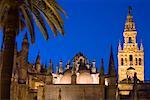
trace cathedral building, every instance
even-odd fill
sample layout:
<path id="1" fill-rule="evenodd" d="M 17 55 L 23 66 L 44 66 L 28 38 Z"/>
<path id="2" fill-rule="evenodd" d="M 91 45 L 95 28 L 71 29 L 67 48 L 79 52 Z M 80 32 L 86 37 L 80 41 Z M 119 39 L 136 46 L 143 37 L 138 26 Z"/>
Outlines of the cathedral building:
<path id="1" fill-rule="evenodd" d="M 142 100 L 140 99 L 146 100 L 150 99 L 149 93 L 150 95 L 150 84 L 144 80 L 144 50 L 142 41 L 139 46 L 136 40 L 137 33 L 131 12 L 131 7 L 128 12 L 127 18 L 125 24 L 125 28 L 123 33 L 124 41 L 123 45 L 119 41 L 118 52 L 118 75 L 115 66 L 114 58 L 112 46 L 111 45 L 108 66 L 108 73 L 104 73 L 104 62 L 102 58 L 99 66 L 96 66 L 96 59 L 89 63 L 89 59 L 85 55 L 80 52 L 75 55 L 72 60 L 64 63 L 61 58 L 58 65 L 53 64 L 52 60 L 48 61 L 50 62 L 49 66 L 42 65 L 40 55 L 37 56 L 36 63 L 32 64 L 28 62 L 28 55 L 29 45 L 28 41 L 27 34 L 25 36 L 22 43 L 22 50 L 18 52 L 15 47 L 14 54 L 14 63 L 12 76 L 11 81 L 11 100 Z M 0 56 L 0 60 L 3 60 L 3 49 L 1 49 Z M 54 66 L 57 69 L 54 72 Z M 100 67 L 100 71 L 96 68 Z M 2 65 L 0 62 L 0 69 Z"/>

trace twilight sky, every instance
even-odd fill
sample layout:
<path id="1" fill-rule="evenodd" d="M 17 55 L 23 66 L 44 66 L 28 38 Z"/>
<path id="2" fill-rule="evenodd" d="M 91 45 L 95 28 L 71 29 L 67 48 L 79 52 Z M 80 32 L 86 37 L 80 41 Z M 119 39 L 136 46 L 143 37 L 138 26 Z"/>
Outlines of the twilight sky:
<path id="1" fill-rule="evenodd" d="M 41 60 L 42 64 L 46 63 L 48 66 L 49 60 L 49 59 L 53 59 L 54 65 L 58 64 L 60 59 L 62 59 L 65 65 L 69 59 L 70 61 L 76 53 L 81 52 L 88 57 L 90 62 L 91 61 L 95 59 L 97 62 L 97 66 L 99 69 L 100 63 L 100 59 L 104 57 L 105 68 L 105 72 L 107 72 L 110 49 L 111 43 L 113 46 L 113 48 L 115 60 L 116 69 L 117 67 L 117 52 L 118 42 L 120 39 L 123 44 L 123 34 L 124 26 L 127 14 L 128 6 L 132 6 L 133 8 L 132 13 L 136 27 L 138 33 L 137 38 L 138 43 L 140 43 L 141 38 L 142 40 L 144 45 L 145 59 L 145 78 L 146 80 L 150 79 L 150 49 L 149 45 L 150 33 L 150 0 L 59 0 L 60 5 L 64 8 L 68 15 L 68 17 L 63 19 L 65 19 L 65 33 L 66 33 L 64 37 L 60 35 L 57 38 L 53 36 L 53 35 L 50 30 L 50 39 L 47 41 L 44 40 L 44 38 L 39 31 L 37 27 L 36 28 L 36 43 L 32 45 L 33 44 L 30 45 L 29 56 L 29 62 L 34 63 L 38 53 L 40 53 L 42 61 Z M 18 46 L 18 50 L 22 49 L 21 48 L 21 44 L 25 31 L 20 34 L 17 38 Z M 1 44 L 2 38 L 2 34 L 0 32 L 0 46 Z"/>

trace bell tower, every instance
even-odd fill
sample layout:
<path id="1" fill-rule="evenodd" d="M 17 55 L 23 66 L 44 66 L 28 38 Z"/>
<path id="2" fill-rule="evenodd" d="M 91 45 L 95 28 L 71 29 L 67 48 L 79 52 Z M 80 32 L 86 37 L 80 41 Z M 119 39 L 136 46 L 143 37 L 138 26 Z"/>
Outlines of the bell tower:
<path id="1" fill-rule="evenodd" d="M 122 45 L 119 41 L 118 52 L 118 81 L 120 82 L 124 80 L 129 78 L 133 78 L 133 77 L 135 73 L 137 74 L 137 78 L 141 81 L 144 81 L 144 50 L 142 42 L 141 41 L 140 48 L 137 42 L 136 41 L 137 32 L 135 27 L 135 23 L 134 23 L 132 14 L 131 13 L 132 8 L 130 6 L 128 9 L 128 14 L 126 19 L 125 26 L 123 34 L 124 39 L 123 48 Z"/>

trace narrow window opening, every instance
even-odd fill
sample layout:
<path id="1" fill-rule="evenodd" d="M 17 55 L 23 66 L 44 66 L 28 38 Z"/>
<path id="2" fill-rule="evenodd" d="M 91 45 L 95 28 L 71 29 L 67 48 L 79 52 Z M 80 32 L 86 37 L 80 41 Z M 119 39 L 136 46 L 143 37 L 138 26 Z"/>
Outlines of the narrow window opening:
<path id="1" fill-rule="evenodd" d="M 130 61 L 133 61 L 133 57 L 134 56 L 130 55 L 129 56 Z"/>
<path id="2" fill-rule="evenodd" d="M 135 61 L 137 62 L 134 64 L 138 65 L 138 62 L 137 57 Z"/>
<path id="3" fill-rule="evenodd" d="M 142 61 L 140 57 L 139 60 L 139 65 L 142 65 Z"/>
<path id="4" fill-rule="evenodd" d="M 129 39 L 128 43 L 132 43 L 132 38 L 130 36 Z"/>
<path id="5" fill-rule="evenodd" d="M 133 65 L 133 57 L 134 56 L 130 55 L 129 56 L 130 65 Z"/>
<path id="6" fill-rule="evenodd" d="M 121 58 L 121 64 L 123 67 L 124 63 L 123 58 Z"/>

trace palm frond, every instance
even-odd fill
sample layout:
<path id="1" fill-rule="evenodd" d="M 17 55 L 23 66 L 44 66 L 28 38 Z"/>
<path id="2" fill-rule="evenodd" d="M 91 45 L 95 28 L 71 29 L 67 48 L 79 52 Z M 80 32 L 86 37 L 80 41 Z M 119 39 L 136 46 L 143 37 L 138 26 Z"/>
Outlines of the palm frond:
<path id="1" fill-rule="evenodd" d="M 50 19 L 48 20 L 52 20 L 51 21 L 55 26 L 59 32 L 63 35 L 64 35 L 64 32 L 63 27 L 59 22 L 55 16 L 51 14 L 45 12 L 46 16 Z"/>
<path id="2" fill-rule="evenodd" d="M 34 5 L 34 8 L 38 10 L 42 15 L 43 13 L 43 16 L 46 21 L 50 27 L 55 36 L 57 36 L 57 30 L 55 26 L 44 12 L 40 9 L 39 8 L 38 6 Z"/>
<path id="3" fill-rule="evenodd" d="M 60 14 L 56 8 L 55 6 L 55 2 L 56 4 L 55 0 L 48 0 L 50 1 L 45 0 L 41 0 L 39 3 L 35 3 L 35 1 L 33 5 L 37 8 L 39 9 L 37 10 L 40 10 L 43 14 L 44 12 L 44 16 L 48 18 L 46 19 L 49 19 L 51 21 L 47 24 L 51 25 L 51 27 L 54 25 L 58 32 L 59 31 L 63 36 L 64 34 L 63 26 L 64 24 L 63 20 L 60 15 Z M 55 35 L 57 35 L 56 33 Z"/>
<path id="4" fill-rule="evenodd" d="M 46 26 L 44 22 L 44 20 L 41 14 L 37 9 L 33 8 L 32 14 L 33 13 L 34 14 L 36 18 L 35 17 L 35 22 L 36 22 L 40 30 L 44 36 L 45 39 L 47 40 L 49 38 L 48 33 Z"/>
<path id="5" fill-rule="evenodd" d="M 14 2 L 14 4 L 10 1 L 12 0 L 0 0 L 0 12 L 1 10 L 0 17 L 0 25 L 2 25 L 2 21 L 4 21 L 5 15 L 7 18 L 8 11 L 10 8 L 11 7 L 18 7 L 16 8 L 19 12 L 19 14 L 21 13 L 18 20 L 19 22 L 19 26 L 17 26 L 20 31 L 22 31 L 24 27 L 28 27 L 27 28 L 30 34 L 31 38 L 31 40 L 32 44 L 35 40 L 34 25 L 34 21 L 39 28 L 41 32 L 46 40 L 49 38 L 48 31 L 46 27 L 45 22 L 47 22 L 47 23 L 50 27 L 55 36 L 57 36 L 58 33 L 62 33 L 60 34 L 64 35 L 64 31 L 63 26 L 64 26 L 64 22 L 61 16 L 61 12 L 62 13 L 65 15 L 66 15 L 65 11 L 61 8 L 55 0 L 25 0 L 21 1 L 17 0 Z M 17 16 L 18 16 L 18 15 L 14 15 Z"/>
<path id="6" fill-rule="evenodd" d="M 55 1 L 54 5 L 57 9 L 59 11 L 65 15 L 66 17 L 67 15 L 67 14 L 59 4 Z"/>
<path id="7" fill-rule="evenodd" d="M 31 20 L 29 15 L 31 15 L 24 9 L 28 9 L 23 5 L 21 5 L 20 8 L 25 20 L 26 27 L 28 28 L 31 38 L 31 42 L 34 43 L 35 39 L 34 32 L 34 27 L 32 21 L 33 20 Z"/>
<path id="8" fill-rule="evenodd" d="M 49 9 L 52 10 L 52 11 L 59 21 L 61 25 L 62 24 L 63 26 L 64 22 L 59 13 L 58 12 L 56 7 L 50 4 L 49 3 L 47 0 L 43 0 Z"/>
<path id="9" fill-rule="evenodd" d="M 25 29 L 25 24 L 21 16 L 19 16 L 19 30 L 20 32 L 23 31 L 24 27 Z"/>

